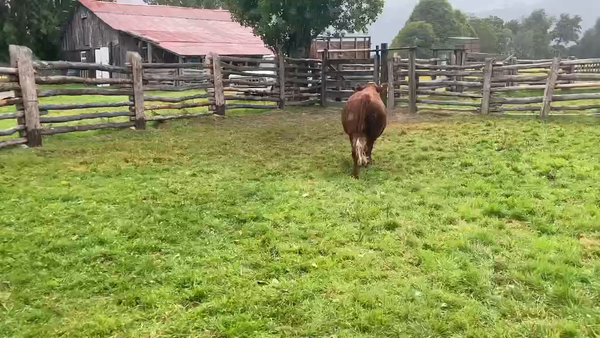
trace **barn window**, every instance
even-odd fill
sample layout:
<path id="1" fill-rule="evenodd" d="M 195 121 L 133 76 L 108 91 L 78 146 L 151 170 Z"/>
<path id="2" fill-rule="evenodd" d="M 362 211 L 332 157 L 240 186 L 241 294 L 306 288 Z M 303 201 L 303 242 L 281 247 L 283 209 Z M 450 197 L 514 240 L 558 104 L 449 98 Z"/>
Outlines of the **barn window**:
<path id="1" fill-rule="evenodd" d="M 82 23 L 83 45 L 86 46 L 90 46 L 90 31 L 88 25 L 88 16 L 84 14 L 83 13 L 81 17 Z"/>

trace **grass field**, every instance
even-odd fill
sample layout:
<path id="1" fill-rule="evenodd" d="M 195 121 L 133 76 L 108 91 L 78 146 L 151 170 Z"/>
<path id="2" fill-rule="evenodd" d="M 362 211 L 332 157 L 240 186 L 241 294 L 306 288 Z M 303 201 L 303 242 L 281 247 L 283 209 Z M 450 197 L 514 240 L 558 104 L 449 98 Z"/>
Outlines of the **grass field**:
<path id="1" fill-rule="evenodd" d="M 600 336 L 600 147 L 600 126 L 592 119 L 552 119 L 546 124 L 528 118 L 428 117 L 392 122 L 374 152 L 375 166 L 363 172 L 362 180 L 352 180 L 349 145 L 341 129 L 338 110 L 305 109 L 258 115 L 200 119 L 162 124 L 141 133 L 128 130 L 59 135 L 45 138 L 44 148 L 0 150 L 0 337 L 568 337 Z"/>

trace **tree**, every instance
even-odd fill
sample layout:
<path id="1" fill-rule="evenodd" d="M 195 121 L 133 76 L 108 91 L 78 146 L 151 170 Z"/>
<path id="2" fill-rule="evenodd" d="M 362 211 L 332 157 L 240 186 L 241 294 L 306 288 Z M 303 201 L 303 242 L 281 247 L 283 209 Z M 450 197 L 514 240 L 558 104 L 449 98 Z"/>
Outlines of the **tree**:
<path id="1" fill-rule="evenodd" d="M 224 0 L 143 0 L 147 3 L 153 5 L 166 5 L 173 6 L 190 7 L 210 9 L 218 9 L 224 7 Z"/>
<path id="2" fill-rule="evenodd" d="M 474 32 L 467 20 L 466 16 L 457 10 L 455 11 L 447 0 L 420 0 L 413 10 L 408 22 L 426 22 L 432 25 L 436 38 L 443 43 L 448 37 L 457 36 L 474 36 Z"/>
<path id="3" fill-rule="evenodd" d="M 551 39 L 555 42 L 555 46 L 560 46 L 567 47 L 565 46 L 572 42 L 577 42 L 582 29 L 581 25 L 582 19 L 578 14 L 572 17 L 568 14 L 561 14 L 559 20 L 556 24 L 554 28 L 550 33 Z"/>
<path id="4" fill-rule="evenodd" d="M 555 18 L 546 14 L 545 10 L 541 9 L 532 12 L 530 16 L 524 19 L 521 24 L 520 30 L 521 36 L 526 36 L 530 37 L 531 47 L 531 54 L 529 57 L 536 59 L 546 58 L 551 56 L 549 45 L 550 45 L 551 39 L 549 31 L 555 20 Z"/>
<path id="5" fill-rule="evenodd" d="M 489 18 L 483 18 L 473 17 L 469 18 L 469 23 L 474 30 L 476 35 L 480 40 L 481 51 L 487 53 L 510 54 L 510 44 L 514 33 L 507 27 L 502 19 L 491 15 Z"/>
<path id="6" fill-rule="evenodd" d="M 596 23 L 594 27 L 586 31 L 581 39 L 577 45 L 572 47 L 571 51 L 573 55 L 583 58 L 592 58 L 600 56 L 600 17 Z"/>
<path id="7" fill-rule="evenodd" d="M 77 0 L 0 0 L 0 60 L 8 61 L 8 44 L 15 44 L 24 45 L 30 47 L 37 56 L 46 59 L 53 59 L 58 56 L 60 44 L 60 35 L 62 26 L 68 21 L 77 3 Z"/>
<path id="8" fill-rule="evenodd" d="M 417 22 L 411 22 L 404 26 L 397 36 L 393 39 L 392 46 L 394 48 L 410 46 L 417 46 L 418 56 L 422 58 L 429 58 L 432 56 L 431 49 L 436 40 L 435 34 L 432 25 L 426 22 L 421 21 Z"/>
<path id="9" fill-rule="evenodd" d="M 233 18 L 244 26 L 251 27 L 256 35 L 261 37 L 267 46 L 274 50 L 281 49 L 287 56 L 304 57 L 308 56 L 312 40 L 330 27 L 339 32 L 348 31 L 365 31 L 381 12 L 383 8 L 384 0 L 298 0 L 292 1 L 270 0 L 225 0 L 226 7 L 231 11 Z"/>

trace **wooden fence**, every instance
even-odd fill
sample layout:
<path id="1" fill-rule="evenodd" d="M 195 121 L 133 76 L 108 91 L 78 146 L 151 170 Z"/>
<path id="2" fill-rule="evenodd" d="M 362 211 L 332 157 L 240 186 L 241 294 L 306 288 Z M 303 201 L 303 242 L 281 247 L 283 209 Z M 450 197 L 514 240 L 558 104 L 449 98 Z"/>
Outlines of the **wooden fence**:
<path id="1" fill-rule="evenodd" d="M 211 54 L 204 63 L 185 63 L 169 64 L 143 63 L 138 53 L 129 53 L 127 67 L 120 67 L 89 63 L 32 61 L 32 52 L 24 47 L 10 46 L 11 67 L 0 67 L 0 92 L 14 91 L 16 96 L 0 100 L 0 108 L 15 107 L 12 111 L 0 113 L 0 127 L 7 119 L 15 122 L 6 129 L 0 129 L 0 148 L 15 145 L 41 146 L 43 136 L 64 133 L 112 128 L 146 129 L 146 122 L 189 118 L 214 114 L 221 115 L 236 109 L 280 109 L 287 106 L 328 105 L 343 105 L 354 92 L 355 85 L 372 82 L 389 85 L 382 97 L 388 108 L 406 108 L 410 114 L 425 111 L 495 114 L 539 114 L 543 119 L 554 112 L 590 111 L 595 115 L 600 107 L 600 59 L 584 59 L 518 60 L 510 58 L 469 62 L 464 54 L 450 58 L 418 59 L 415 48 L 404 48 L 407 58 L 393 57 L 386 48 L 371 59 L 329 59 L 325 52 L 323 59 L 297 59 L 278 57 L 271 59 L 243 58 Z M 86 78 L 51 74 L 66 70 L 100 72 L 111 75 Z M 85 102 L 72 102 L 83 97 Z"/>
<path id="2" fill-rule="evenodd" d="M 31 51 L 26 47 L 10 46 L 11 67 L 0 68 L 0 85 L 0 92 L 13 91 L 16 96 L 0 100 L 0 107 L 14 106 L 14 111 L 0 114 L 0 122 L 14 121 L 14 125 L 7 129 L 0 129 L 0 148 L 8 146 L 23 144 L 33 147 L 42 145 L 42 136 L 64 133 L 114 128 L 125 128 L 146 129 L 146 122 L 189 118 L 214 114 L 225 115 L 227 111 L 238 109 L 272 109 L 298 105 L 320 104 L 321 60 L 278 58 L 270 59 L 242 58 L 212 54 L 202 63 L 179 63 L 175 64 L 143 63 L 138 53 L 128 53 L 128 67 L 119 67 L 90 63 L 33 61 Z M 88 72 L 104 72 L 111 75 L 97 78 L 58 75 L 42 76 L 38 74 L 66 70 L 74 70 Z"/>

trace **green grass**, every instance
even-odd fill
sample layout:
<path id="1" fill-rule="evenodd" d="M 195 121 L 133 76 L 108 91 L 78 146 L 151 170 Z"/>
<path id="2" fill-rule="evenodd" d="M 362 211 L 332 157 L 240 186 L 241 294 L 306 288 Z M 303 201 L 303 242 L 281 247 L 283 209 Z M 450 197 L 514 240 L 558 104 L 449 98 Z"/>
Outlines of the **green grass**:
<path id="1" fill-rule="evenodd" d="M 351 179 L 350 150 L 336 110 L 304 109 L 278 113 L 172 122 L 139 133 L 131 130 L 93 132 L 45 137 L 43 148 L 0 150 L 0 337 L 591 337 L 600 335 L 600 147 L 600 129 L 595 119 L 551 119 L 547 124 L 526 118 L 425 118 L 391 123 L 374 152 L 375 166 L 364 171 L 360 181 Z"/>

